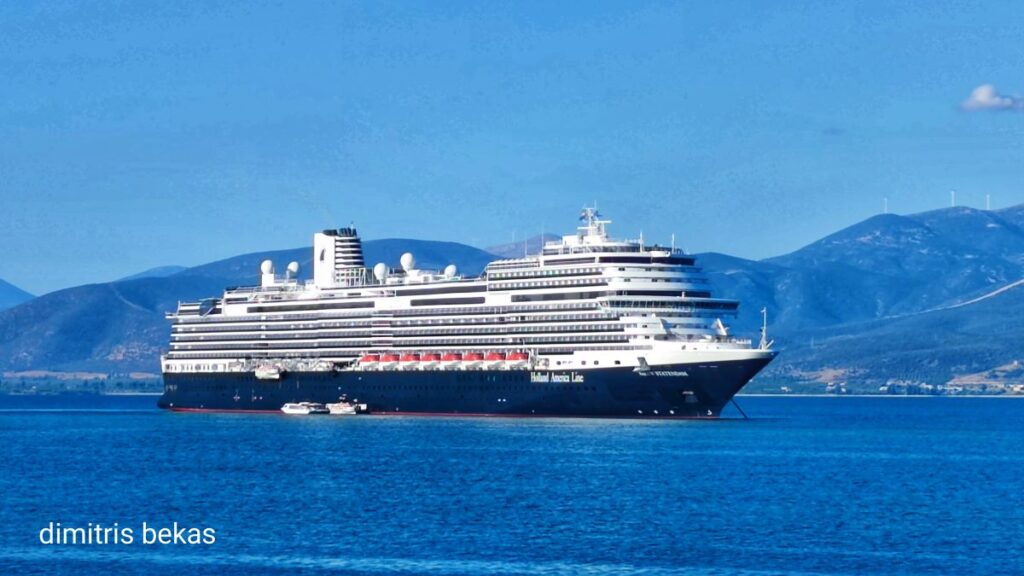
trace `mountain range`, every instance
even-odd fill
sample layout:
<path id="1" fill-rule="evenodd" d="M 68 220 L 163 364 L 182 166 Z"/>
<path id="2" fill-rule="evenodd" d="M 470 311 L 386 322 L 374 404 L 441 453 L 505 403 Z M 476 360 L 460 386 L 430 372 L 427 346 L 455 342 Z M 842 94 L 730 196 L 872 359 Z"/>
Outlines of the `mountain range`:
<path id="1" fill-rule="evenodd" d="M 526 254 L 536 254 L 540 252 L 545 242 L 559 240 L 560 236 L 552 234 L 542 234 L 518 241 L 492 246 L 486 249 L 490 253 L 502 258 L 517 258 L 522 257 Z"/>
<path id="2" fill-rule="evenodd" d="M 883 385 L 1024 382 L 1024 374 L 1016 368 L 1024 356 L 1020 343 L 1024 328 L 1024 204 L 996 212 L 957 207 L 910 215 L 879 214 L 787 254 L 757 261 L 712 252 L 696 255 L 721 295 L 741 300 L 740 316 L 731 325 L 733 333 L 757 338 L 762 306 L 768 310 L 770 337 L 781 355 L 750 387 L 750 391 L 777 389 L 781 383 L 802 384 L 805 390 L 818 389 L 829 381 L 847 382 L 851 390 L 876 391 Z M 75 287 L 48 294 L 0 311 L 0 370 L 96 371 L 101 373 L 156 372 L 169 329 L 163 315 L 180 301 L 220 294 L 225 286 L 256 284 L 259 263 L 269 257 L 281 269 L 288 261 L 299 261 L 303 275 L 309 269 L 311 250 L 307 247 L 244 255 L 186 269 L 159 269 L 114 282 Z M 365 241 L 367 265 L 380 261 L 394 264 L 405 250 L 413 252 L 422 268 L 441 268 L 453 262 L 465 273 L 476 274 L 494 257 L 516 257 L 525 249 L 534 254 L 548 235 L 483 250 L 456 243 L 398 239 Z"/>
<path id="3" fill-rule="evenodd" d="M 0 280 L 0 310 L 12 307 L 32 299 L 33 295 L 3 280 Z"/>
<path id="4" fill-rule="evenodd" d="M 868 392 L 891 383 L 944 384 L 964 375 L 982 373 L 1024 359 L 1019 342 L 1024 333 L 1024 288 L 1019 282 L 1024 276 L 1024 205 L 996 212 L 959 207 L 906 216 L 878 215 L 844 229 L 789 254 L 760 261 L 743 260 L 719 254 L 705 254 L 701 260 L 714 283 L 727 294 L 745 303 L 733 328 L 740 333 L 756 333 L 762 305 L 769 311 L 770 331 L 782 353 L 760 377 L 759 381 L 851 381 L 853 389 Z"/>

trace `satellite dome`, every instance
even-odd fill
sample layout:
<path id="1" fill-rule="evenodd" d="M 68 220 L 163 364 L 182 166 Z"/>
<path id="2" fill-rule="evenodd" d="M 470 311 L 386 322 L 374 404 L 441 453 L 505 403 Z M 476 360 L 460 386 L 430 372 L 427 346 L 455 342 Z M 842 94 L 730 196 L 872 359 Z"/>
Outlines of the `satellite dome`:
<path id="1" fill-rule="evenodd" d="M 457 267 L 453 264 L 449 264 L 444 270 L 444 274 L 445 278 L 451 279 L 456 275 L 457 271 Z"/>
<path id="2" fill-rule="evenodd" d="M 293 261 L 288 264 L 287 269 L 288 273 L 293 276 L 297 275 L 300 269 L 300 265 L 297 261 Z"/>
<path id="3" fill-rule="evenodd" d="M 415 260 L 412 253 L 406 252 L 401 256 L 400 261 L 401 266 L 403 270 L 407 272 L 413 270 L 415 265 Z"/>
<path id="4" fill-rule="evenodd" d="M 271 260 L 267 259 L 262 262 L 260 269 L 263 274 L 274 274 L 274 266 Z"/>
<path id="5" fill-rule="evenodd" d="M 388 271 L 386 264 L 382 263 L 377 263 L 373 269 L 373 274 L 376 279 L 380 282 L 382 282 L 386 279 Z"/>

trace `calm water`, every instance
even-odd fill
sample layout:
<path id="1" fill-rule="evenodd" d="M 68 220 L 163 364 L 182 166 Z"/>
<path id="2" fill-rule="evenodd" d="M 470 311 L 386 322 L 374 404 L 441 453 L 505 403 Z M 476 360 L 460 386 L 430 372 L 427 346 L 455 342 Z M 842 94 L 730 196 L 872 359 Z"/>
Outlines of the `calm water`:
<path id="1" fill-rule="evenodd" d="M 582 420 L 456 419 L 370 416 L 354 418 L 173 414 L 153 410 L 154 398 L 42 399 L 0 397 L 0 569 L 5 573 L 182 573 L 237 574 L 336 571 L 354 574 L 902 574 L 1021 574 L 1024 562 L 1024 399 L 746 398 L 740 400 L 751 420 L 684 422 Z M 89 522 L 140 528 L 142 523 L 216 528 L 214 545 L 40 545 L 37 532 L 52 520 L 79 527 Z"/>

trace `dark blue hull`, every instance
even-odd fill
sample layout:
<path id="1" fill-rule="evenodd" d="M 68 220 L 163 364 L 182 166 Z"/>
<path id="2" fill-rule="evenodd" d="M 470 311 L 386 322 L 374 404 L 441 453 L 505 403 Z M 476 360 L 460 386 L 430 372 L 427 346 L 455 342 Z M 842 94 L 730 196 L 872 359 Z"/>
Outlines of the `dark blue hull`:
<path id="1" fill-rule="evenodd" d="M 288 372 L 279 380 L 259 380 L 252 373 L 164 374 L 164 393 L 158 402 L 160 407 L 173 410 L 246 411 L 277 411 L 287 402 L 337 402 L 341 397 L 367 404 L 372 413 L 537 416 L 644 417 L 716 417 L 729 401 L 771 358 L 738 361 L 664 366 L 642 372 L 625 367 L 579 371 L 471 370 Z"/>

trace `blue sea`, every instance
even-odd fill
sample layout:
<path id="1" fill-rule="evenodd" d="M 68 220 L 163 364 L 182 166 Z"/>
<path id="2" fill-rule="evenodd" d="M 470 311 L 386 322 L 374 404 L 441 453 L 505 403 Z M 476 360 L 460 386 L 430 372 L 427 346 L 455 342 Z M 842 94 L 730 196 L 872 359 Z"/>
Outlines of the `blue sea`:
<path id="1" fill-rule="evenodd" d="M 0 572 L 7 574 L 217 574 L 306 573 L 466 575 L 915 574 L 1024 574 L 1024 399 L 739 397 L 748 420 L 733 411 L 719 421 L 382 417 L 291 417 L 280 415 L 180 414 L 157 411 L 154 396 L 132 397 L 0 397 Z M 133 544 L 40 544 L 40 531 L 51 523 L 129 527 L 136 533 Z M 150 527 L 213 528 L 214 544 L 142 544 L 142 523 Z"/>

